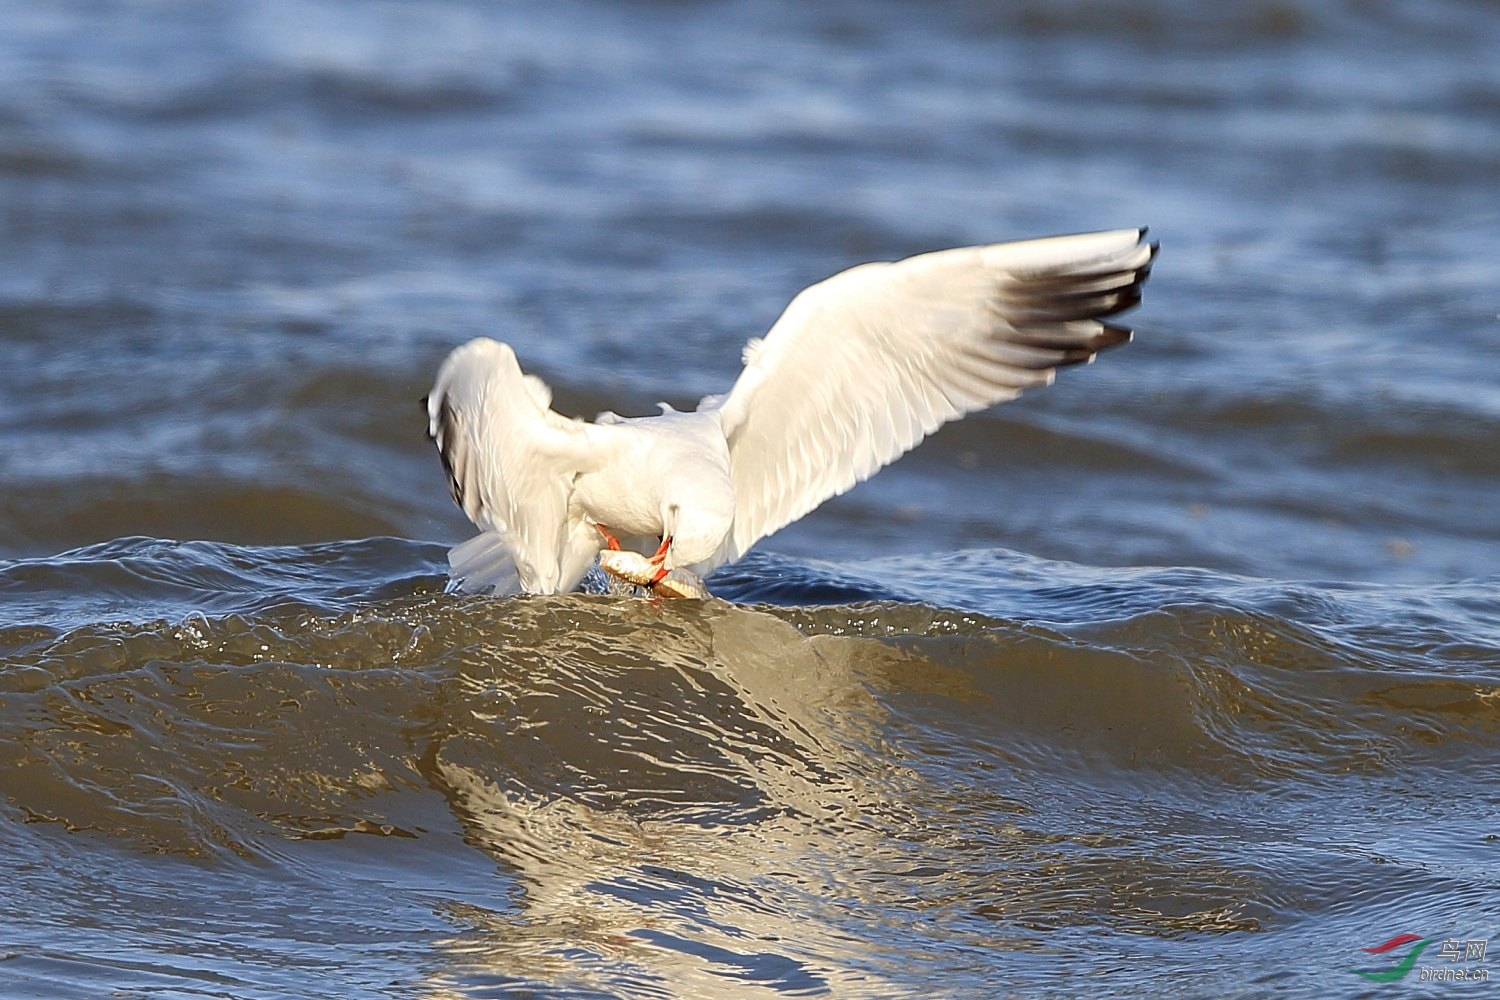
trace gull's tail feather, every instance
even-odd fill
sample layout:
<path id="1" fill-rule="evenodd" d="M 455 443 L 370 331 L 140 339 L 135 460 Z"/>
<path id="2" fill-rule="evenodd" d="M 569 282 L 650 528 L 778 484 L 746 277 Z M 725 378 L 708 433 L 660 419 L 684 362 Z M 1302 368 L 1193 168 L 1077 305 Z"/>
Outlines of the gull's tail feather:
<path id="1" fill-rule="evenodd" d="M 467 592 L 488 592 L 500 595 L 518 594 L 522 591 L 512 551 L 504 536 L 498 532 L 486 531 L 454 547 L 449 551 L 450 579 L 449 589 Z"/>

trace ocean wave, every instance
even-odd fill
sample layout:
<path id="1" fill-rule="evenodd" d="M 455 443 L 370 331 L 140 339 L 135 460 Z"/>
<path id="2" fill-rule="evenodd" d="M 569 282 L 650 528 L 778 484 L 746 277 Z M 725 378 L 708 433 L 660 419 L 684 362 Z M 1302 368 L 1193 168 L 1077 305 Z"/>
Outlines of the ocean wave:
<path id="1" fill-rule="evenodd" d="M 1034 797 L 1051 786 L 1141 789 L 1179 809 L 1245 794 L 1331 794 L 1355 774 L 1386 781 L 1407 768 L 1454 766 L 1493 776 L 1492 748 L 1500 734 L 1500 682 L 1486 653 L 1500 645 L 1500 608 L 1493 579 L 1418 590 L 1280 584 L 1192 570 L 1098 570 L 992 551 L 834 567 L 760 555 L 712 582 L 740 602 L 662 602 L 581 595 L 500 599 L 442 594 L 439 546 L 381 538 L 338 544 L 265 548 L 135 538 L 0 567 L 10 624 L 1 632 L 5 801 L 28 818 L 104 832 L 170 851 L 257 852 L 285 837 L 420 836 L 435 809 L 468 820 L 450 785 L 459 780 L 526 798 L 646 819 L 726 826 L 795 819 L 901 836 L 913 784 L 930 797 L 961 777 L 983 791 L 969 805 L 993 824 L 1045 808 Z M 77 622 L 87 594 L 97 595 L 94 620 Z"/>

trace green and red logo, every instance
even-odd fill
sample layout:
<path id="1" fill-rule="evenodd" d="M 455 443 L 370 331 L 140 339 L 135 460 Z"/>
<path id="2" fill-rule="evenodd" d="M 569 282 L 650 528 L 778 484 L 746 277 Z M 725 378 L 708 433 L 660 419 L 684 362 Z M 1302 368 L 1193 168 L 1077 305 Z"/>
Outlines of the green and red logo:
<path id="1" fill-rule="evenodd" d="M 1419 935 L 1407 933 L 1398 935 L 1377 946 L 1361 949 L 1370 954 L 1386 954 L 1404 946 L 1414 944 L 1399 963 L 1393 967 L 1384 971 L 1368 972 L 1352 968 L 1351 971 L 1369 980 L 1377 982 L 1391 982 L 1401 979 L 1411 972 L 1423 951 L 1434 939 L 1430 938 L 1423 938 Z"/>
<path id="2" fill-rule="evenodd" d="M 1418 978 L 1423 982 L 1489 982 L 1489 969 L 1482 964 L 1486 961 L 1489 940 L 1485 938 L 1468 938 L 1448 937 L 1439 942 L 1437 953 L 1437 965 L 1422 965 Z M 1400 934 L 1379 945 L 1362 949 L 1367 953 L 1381 955 L 1392 953 L 1401 948 L 1407 948 L 1404 957 L 1391 968 L 1375 971 L 1349 970 L 1370 981 L 1386 983 L 1401 980 L 1412 972 L 1424 950 L 1438 938 L 1407 934 Z"/>

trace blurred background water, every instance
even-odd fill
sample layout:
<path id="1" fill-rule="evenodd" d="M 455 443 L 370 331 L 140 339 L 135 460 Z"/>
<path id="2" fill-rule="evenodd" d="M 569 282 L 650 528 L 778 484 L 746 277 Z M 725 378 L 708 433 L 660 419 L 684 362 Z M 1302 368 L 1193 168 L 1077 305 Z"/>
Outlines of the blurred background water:
<path id="1" fill-rule="evenodd" d="M 0 997 L 225 997 L 1358 995 L 1392 989 L 1351 974 L 1397 963 L 1359 951 L 1396 935 L 1488 940 L 1500 914 L 1500 10 L 1479 0 L 1401 2 L 579 3 L 0 0 L 0 859 Z M 416 404 L 446 351 L 476 334 L 508 340 L 568 413 L 643 412 L 727 388 L 745 338 L 763 333 L 796 290 L 849 265 L 953 245 L 1146 223 L 1164 246 L 1131 344 L 1015 403 L 951 426 L 896 466 L 779 534 L 710 584 L 735 604 L 662 606 L 594 597 L 502 601 L 442 594 L 443 550 L 470 530 L 450 502 Z M 1447 996 L 1479 984 L 1418 984 Z"/>

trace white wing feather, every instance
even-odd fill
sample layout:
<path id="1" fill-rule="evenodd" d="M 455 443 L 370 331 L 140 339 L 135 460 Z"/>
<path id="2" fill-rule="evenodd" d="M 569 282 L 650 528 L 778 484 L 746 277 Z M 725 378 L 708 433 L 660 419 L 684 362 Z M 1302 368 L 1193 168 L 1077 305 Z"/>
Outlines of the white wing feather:
<path id="1" fill-rule="evenodd" d="M 1090 360 L 1097 351 L 1129 339 L 1131 331 L 1099 321 L 1137 303 L 1156 247 L 1143 242 L 1142 228 L 939 251 L 896 262 L 860 265 L 812 286 L 797 295 L 763 340 L 751 340 L 745 351 L 745 368 L 726 398 L 715 401 L 729 445 L 736 505 L 733 529 L 713 560 L 701 572 L 738 558 L 757 541 L 855 485 L 914 446 L 945 422 L 1013 398 L 1026 388 L 1051 384 L 1057 366 Z"/>
<path id="2" fill-rule="evenodd" d="M 483 534 L 456 547 L 449 555 L 454 577 L 471 589 L 549 593 L 573 588 L 593 557 L 598 539 L 591 525 L 569 523 L 569 501 L 574 477 L 601 464 L 607 454 L 598 438 L 608 430 L 566 418 L 550 410 L 550 391 L 540 379 L 522 373 L 510 346 L 482 337 L 455 349 L 443 364 L 427 400 L 428 433 L 437 446 L 448 474 L 453 498 Z"/>

